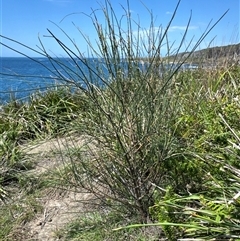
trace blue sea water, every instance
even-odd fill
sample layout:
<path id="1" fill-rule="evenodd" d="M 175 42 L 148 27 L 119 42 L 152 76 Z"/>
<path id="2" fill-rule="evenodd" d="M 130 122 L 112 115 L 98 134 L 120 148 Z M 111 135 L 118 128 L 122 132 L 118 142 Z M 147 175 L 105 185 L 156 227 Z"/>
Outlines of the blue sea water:
<path id="1" fill-rule="evenodd" d="M 2 57 L 0 60 L 0 104 L 8 102 L 12 98 L 25 100 L 33 93 L 37 91 L 43 91 L 52 87 L 68 83 L 66 80 L 73 81 L 81 86 L 81 87 L 86 88 L 86 84 L 84 84 L 84 79 L 93 82 L 102 86 L 104 80 L 108 79 L 109 73 L 100 59 L 87 59 L 88 65 L 90 65 L 93 71 L 89 72 L 89 70 L 80 59 L 60 58 L 56 58 L 51 61 L 47 58 L 34 58 L 20 57 L 16 58 L 10 57 Z M 123 62 L 121 67 L 127 69 L 126 64 Z M 100 73 L 100 76 L 95 73 Z"/>
<path id="2" fill-rule="evenodd" d="M 33 93 L 37 91 L 43 91 L 47 89 L 55 87 L 60 84 L 66 84 L 66 80 L 74 80 L 74 82 L 84 87 L 83 79 L 91 79 L 96 84 L 100 76 L 94 75 L 94 71 L 90 74 L 88 70 L 80 60 L 72 60 L 68 58 L 55 58 L 52 62 L 47 58 L 42 58 L 12 57 L 2 57 L 0 60 L 0 104 L 6 103 L 12 98 L 25 100 Z M 101 79 L 108 79 L 109 74 L 104 68 L 104 62 L 102 65 L 100 60 L 91 59 L 87 61 L 92 64 L 92 69 L 98 71 L 99 63 L 100 63 L 101 73 Z M 197 67 L 185 63 L 181 68 L 185 69 L 193 68 Z M 145 63 L 140 63 L 139 66 L 142 70 L 146 67 Z M 120 68 L 127 69 L 127 65 L 123 62 Z M 174 65 L 170 64 L 170 68 Z M 87 78 L 90 76 L 91 74 L 91 78 Z"/>
<path id="3" fill-rule="evenodd" d="M 89 79 L 96 84 L 100 77 L 93 73 L 95 72 L 90 73 L 88 69 L 80 59 L 60 58 L 56 58 L 51 61 L 47 58 L 7 57 L 2 57 L 0 60 L 0 104 L 6 103 L 12 98 L 25 100 L 33 93 L 37 91 L 45 91 L 46 89 L 53 88 L 60 85 L 67 84 L 66 80 L 69 80 L 68 84 L 73 81 L 85 89 L 86 85 L 84 83 L 83 79 Z M 101 65 L 101 61 L 94 59 L 88 59 L 88 64 L 90 64 L 95 71 L 97 67 L 97 63 Z M 102 78 L 107 78 L 108 75 L 102 64 Z M 90 74 L 91 74 L 91 78 L 89 78 Z"/>
<path id="4" fill-rule="evenodd" d="M 9 100 L 10 98 L 23 99 L 29 96 L 29 95 L 37 90 L 46 89 L 46 87 L 53 86 L 56 82 L 56 75 L 54 76 L 54 70 L 47 58 L 36 58 L 30 59 L 23 57 L 16 57 L 18 58 L 10 57 L 2 57 L 0 60 L 0 103 L 3 103 Z M 48 67 L 49 69 L 45 68 Z"/>

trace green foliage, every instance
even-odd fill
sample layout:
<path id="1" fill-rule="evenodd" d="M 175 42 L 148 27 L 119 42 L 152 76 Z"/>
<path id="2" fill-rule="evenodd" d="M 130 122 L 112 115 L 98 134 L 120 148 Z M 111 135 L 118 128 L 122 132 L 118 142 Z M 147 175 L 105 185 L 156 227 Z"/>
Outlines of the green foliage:
<path id="1" fill-rule="evenodd" d="M 215 142 L 212 144 L 214 152 L 206 154 L 204 150 L 200 155 L 195 153 L 195 157 L 207 164 L 209 166 L 204 176 L 205 183 L 204 184 L 206 188 L 204 192 L 199 192 L 195 194 L 185 195 L 177 195 L 171 187 L 165 191 L 164 197 L 157 194 L 155 197 L 155 204 L 150 209 L 150 213 L 152 217 L 157 223 L 147 225 L 156 225 L 161 226 L 166 236 L 170 240 L 177 240 L 177 238 L 200 238 L 205 240 L 210 239 L 222 239 L 227 238 L 236 240 L 240 238 L 240 230 L 239 225 L 240 215 L 240 194 L 239 190 L 240 176 L 239 164 L 232 160 L 239 160 L 239 147 L 235 142 L 239 143 L 240 139 L 238 134 L 234 131 L 221 114 L 219 118 L 228 132 L 229 137 L 228 144 L 224 143 L 223 147 L 219 148 L 220 144 Z M 141 227 L 146 225 L 131 225 L 126 228 Z M 158 189 L 162 192 L 161 188 Z"/>
<path id="2" fill-rule="evenodd" d="M 194 195 L 186 198 L 178 196 L 173 197 L 173 195 L 166 200 L 159 201 L 159 202 L 150 208 L 152 215 L 157 221 L 156 225 L 161 226 L 166 236 L 170 240 L 176 240 L 179 238 L 187 238 L 191 237 L 208 239 L 215 238 L 239 238 L 239 229 L 238 225 L 239 221 L 239 207 L 228 203 L 224 200 L 220 198 L 212 200 L 204 195 Z"/>
<path id="3" fill-rule="evenodd" d="M 157 197 L 155 201 L 155 205 L 151 206 L 149 209 L 150 214 L 152 219 L 160 223 L 176 223 L 180 221 L 181 221 L 180 216 L 181 215 L 177 215 L 175 206 L 174 205 L 176 204 L 174 200 L 175 200 L 177 196 L 173 191 L 172 187 L 170 186 L 168 187 L 167 187 L 165 195 L 163 197 Z M 162 228 L 166 237 L 169 241 L 176 241 L 178 236 L 180 238 L 181 228 L 176 226 L 172 226 L 162 225 Z M 159 201 L 159 198 L 160 198 L 161 201 Z"/>
<path id="4" fill-rule="evenodd" d="M 80 111 L 85 108 L 84 103 L 85 105 L 84 98 L 81 94 L 75 93 L 71 93 L 71 88 L 58 88 L 60 89 L 47 91 L 46 93 L 37 93 L 33 96 L 31 98 L 28 105 L 24 105 L 21 110 L 16 113 L 19 118 L 19 124 L 21 127 L 21 138 L 24 139 L 42 138 L 45 136 L 53 136 L 60 135 L 66 132 L 66 128 L 70 122 L 77 118 Z"/>
<path id="5" fill-rule="evenodd" d="M 31 160 L 26 159 L 20 146 L 27 141 L 38 138 L 59 136 L 68 131 L 69 123 L 72 122 L 79 117 L 80 113 L 84 116 L 84 112 L 88 106 L 82 93 L 74 92 L 70 88 L 62 87 L 54 90 L 50 90 L 45 93 L 38 92 L 31 96 L 29 102 L 24 103 L 16 100 L 12 100 L 2 107 L 0 121 L 0 188 L 0 199 L 6 200 L 8 193 L 5 189 L 4 186 L 11 184 L 13 182 L 20 182 L 21 178 L 21 173 L 32 168 L 33 164 Z"/>
<path id="6" fill-rule="evenodd" d="M 95 240 L 96 241 L 108 240 L 115 241 L 122 241 L 126 240 L 133 241 L 152 241 L 156 240 L 157 233 L 152 232 L 151 228 L 145 229 L 147 228 L 138 229 L 134 230 L 130 230 L 127 232 L 123 230 L 119 232 L 114 232 L 113 229 L 119 224 L 126 223 L 126 219 L 117 213 L 115 212 L 106 213 L 102 212 L 90 212 L 81 215 L 81 217 L 55 233 L 56 238 L 61 239 L 68 241 L 80 240 L 89 241 Z"/>
<path id="7" fill-rule="evenodd" d="M 28 235 L 28 230 L 24 225 L 34 218 L 36 214 L 41 212 L 44 210 L 43 209 L 39 202 L 32 196 L 29 196 L 25 198 L 25 197 L 20 200 L 14 200 L 14 202 L 8 202 L 4 204 L 6 205 L 1 205 L 0 214 L 0 221 L 1 225 L 0 234 L 0 240 L 8 241 L 13 240 L 26 240 Z"/>
<path id="8" fill-rule="evenodd" d="M 0 127 L 0 132 L 15 130 L 17 138 L 21 142 L 31 139 L 38 138 L 42 138 L 46 136 L 54 136 L 64 134 L 69 123 L 78 118 L 78 115 L 84 113 L 88 107 L 88 105 L 83 93 L 73 90 L 69 87 L 56 87 L 56 89 L 46 91 L 42 93 L 38 92 L 31 96 L 29 101 L 25 103 L 18 101 L 11 102 L 3 106 L 3 116 L 1 120 Z"/>

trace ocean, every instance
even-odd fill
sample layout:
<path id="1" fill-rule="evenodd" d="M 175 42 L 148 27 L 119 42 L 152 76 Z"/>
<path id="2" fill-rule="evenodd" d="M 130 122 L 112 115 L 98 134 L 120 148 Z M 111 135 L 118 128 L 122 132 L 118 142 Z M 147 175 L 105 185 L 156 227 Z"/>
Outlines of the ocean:
<path id="1" fill-rule="evenodd" d="M 80 85 L 84 87 L 83 79 L 93 79 L 95 84 L 100 81 L 98 76 L 90 73 L 81 61 L 77 60 L 77 64 L 68 58 L 57 58 L 50 62 L 48 58 L 34 58 L 30 59 L 26 57 L 2 57 L 0 60 L 0 104 L 4 104 L 13 98 L 19 100 L 27 100 L 31 94 L 37 91 L 43 91 L 47 89 L 56 87 L 58 85 L 67 84 L 63 79 L 72 80 Z M 108 79 L 108 74 L 104 65 L 100 66 L 98 59 L 96 65 L 96 60 L 91 59 L 92 67 L 94 69 L 98 72 L 97 68 L 101 67 L 101 78 Z M 197 66 L 190 66 L 189 64 L 185 64 L 180 68 L 185 69 L 192 68 Z M 126 63 L 122 62 L 122 68 L 127 69 Z M 144 63 L 140 63 L 139 67 L 144 69 Z M 87 78 L 91 75 L 91 78 Z"/>
<path id="2" fill-rule="evenodd" d="M 10 98 L 23 99 L 27 98 L 32 93 L 37 91 L 35 90 L 42 90 L 47 88 L 45 87 L 51 87 L 56 81 L 54 78 L 54 70 L 50 64 L 47 58 L 33 58 L 33 60 L 23 57 L 16 57 L 18 58 L 10 57 L 2 57 L 0 60 L 0 103 L 8 102 Z M 49 69 L 43 66 L 46 65 Z"/>
<path id="3" fill-rule="evenodd" d="M 0 60 L 0 105 L 5 103 L 13 98 L 19 100 L 27 100 L 31 94 L 37 91 L 44 91 L 50 88 L 54 88 L 59 85 L 68 84 L 72 81 L 84 88 L 86 88 L 83 79 L 91 80 L 95 84 L 102 85 L 101 78 L 107 79 L 109 75 L 106 69 L 100 59 L 89 58 L 87 61 L 93 71 L 90 73 L 87 67 L 79 59 L 61 58 L 55 58 L 51 61 L 47 58 L 38 58 L 16 57 L 2 57 Z M 96 73 L 101 73 L 101 77 L 94 73 L 94 69 Z M 67 84 L 66 80 L 70 80 Z"/>

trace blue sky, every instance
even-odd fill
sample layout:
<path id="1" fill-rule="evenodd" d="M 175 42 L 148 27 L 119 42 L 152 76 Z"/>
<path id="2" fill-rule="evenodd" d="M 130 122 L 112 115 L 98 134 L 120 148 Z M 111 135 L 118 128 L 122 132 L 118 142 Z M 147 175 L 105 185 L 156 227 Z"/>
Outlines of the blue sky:
<path id="1" fill-rule="evenodd" d="M 43 42 L 46 50 L 58 56 L 64 55 L 63 51 L 58 46 L 52 39 L 44 36 L 48 35 L 47 28 L 49 29 L 67 44 L 71 44 L 54 24 L 59 25 L 76 43 L 82 53 L 87 52 L 87 45 L 80 35 L 74 24 L 95 43 L 96 35 L 90 19 L 82 13 L 90 14 L 93 9 L 99 9 L 99 4 L 105 0 L 35 0 L 0 0 L 0 31 L 1 35 L 11 38 L 36 49 L 39 44 L 38 36 Z M 193 44 L 203 32 L 212 19 L 214 23 L 229 8 L 228 13 L 201 44 L 201 48 L 206 48 L 212 42 L 211 46 L 225 45 L 239 42 L 239 21 L 240 5 L 239 0 L 182 0 L 175 18 L 169 31 L 168 37 L 169 43 L 178 43 L 182 37 L 192 9 L 192 19 L 185 44 L 194 36 Z M 154 26 L 159 28 L 160 24 L 164 29 L 170 19 L 178 0 L 129 0 L 130 4 L 130 11 L 133 19 L 140 20 L 140 25 L 147 30 L 149 28 L 150 18 L 146 7 L 153 12 L 154 20 Z M 126 1 L 116 0 L 109 0 L 119 18 L 125 13 L 121 5 L 126 6 Z M 36 56 L 36 54 L 15 44 L 0 38 L 1 42 L 19 50 L 30 56 Z M 4 57 L 19 56 L 19 55 L 0 45 L 0 56 Z M 99 10 L 97 11 L 98 21 L 104 24 L 104 19 Z M 162 51 L 163 56 L 166 50 L 164 45 Z"/>

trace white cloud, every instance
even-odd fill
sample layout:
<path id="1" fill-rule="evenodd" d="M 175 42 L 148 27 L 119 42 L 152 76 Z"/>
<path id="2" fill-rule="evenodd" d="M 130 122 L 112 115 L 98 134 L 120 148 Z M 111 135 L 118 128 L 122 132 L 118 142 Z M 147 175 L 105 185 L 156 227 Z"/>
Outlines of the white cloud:
<path id="1" fill-rule="evenodd" d="M 152 33 L 159 34 L 162 32 L 162 34 L 165 30 L 165 28 L 158 27 L 154 27 L 150 30 L 151 29 L 142 29 L 138 31 L 133 31 L 133 33 L 135 36 L 146 37 L 150 34 Z M 185 31 L 187 28 L 187 26 L 186 25 L 182 26 L 174 25 L 175 26 L 170 26 L 168 30 L 168 32 L 183 31 Z M 191 25 L 193 26 L 188 26 L 188 30 L 188 31 L 193 30 L 194 30 L 198 29 L 198 26 Z"/>
<path id="2" fill-rule="evenodd" d="M 170 26 L 169 31 L 171 32 L 180 30 L 181 31 L 185 31 L 187 28 L 187 26 L 179 26 L 175 25 L 177 26 Z M 188 26 L 188 30 L 194 30 L 198 28 L 197 26 Z"/>
<path id="3" fill-rule="evenodd" d="M 173 13 L 169 11 L 167 11 L 166 14 L 168 15 L 172 15 Z"/>

